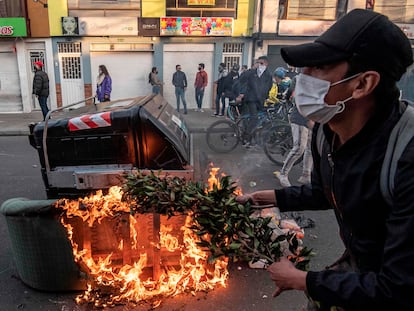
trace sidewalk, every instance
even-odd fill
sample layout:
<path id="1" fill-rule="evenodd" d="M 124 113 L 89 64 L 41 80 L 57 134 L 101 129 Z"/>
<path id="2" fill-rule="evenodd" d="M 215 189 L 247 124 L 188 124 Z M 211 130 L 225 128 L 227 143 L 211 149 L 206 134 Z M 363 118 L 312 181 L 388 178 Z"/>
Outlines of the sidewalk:
<path id="1" fill-rule="evenodd" d="M 29 135 L 29 124 L 39 122 L 43 120 L 42 113 L 38 111 L 27 113 L 0 113 L 0 136 L 22 136 Z M 208 126 L 219 118 L 211 116 L 213 112 L 211 109 L 205 109 L 204 112 L 197 112 L 190 108 L 187 115 L 182 115 L 186 123 L 188 128 L 191 133 L 201 133 L 205 132 Z"/>
<path id="2" fill-rule="evenodd" d="M 29 134 L 29 124 L 38 122 L 43 120 L 42 112 L 38 111 L 28 113 L 0 113 L 0 136 L 23 136 Z"/>

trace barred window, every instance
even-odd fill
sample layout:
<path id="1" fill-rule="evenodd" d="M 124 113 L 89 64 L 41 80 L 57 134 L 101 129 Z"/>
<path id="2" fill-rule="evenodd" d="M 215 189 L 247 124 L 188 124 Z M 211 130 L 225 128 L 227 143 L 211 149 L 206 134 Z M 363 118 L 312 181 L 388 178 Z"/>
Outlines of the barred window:
<path id="1" fill-rule="evenodd" d="M 81 60 L 80 56 L 63 56 L 61 59 L 62 73 L 63 79 L 80 79 L 82 78 L 81 65 Z"/>
<path id="2" fill-rule="evenodd" d="M 82 79 L 81 60 L 81 42 L 58 42 L 58 50 L 59 56 L 61 60 L 61 65 L 62 75 L 63 79 Z"/>
<path id="3" fill-rule="evenodd" d="M 61 53 L 81 53 L 81 43 L 79 42 L 59 42 L 58 45 L 58 52 Z"/>
<path id="4" fill-rule="evenodd" d="M 35 62 L 40 61 L 44 64 L 46 65 L 45 62 L 45 56 L 44 51 L 38 50 L 40 51 L 30 51 L 30 58 L 32 66 L 32 72 L 35 72 L 34 63 Z"/>
<path id="5" fill-rule="evenodd" d="M 223 63 L 225 63 L 228 70 L 232 70 L 231 69 L 234 64 L 239 64 L 237 65 L 241 66 L 241 61 L 244 47 L 244 43 L 224 43 L 223 46 Z"/>

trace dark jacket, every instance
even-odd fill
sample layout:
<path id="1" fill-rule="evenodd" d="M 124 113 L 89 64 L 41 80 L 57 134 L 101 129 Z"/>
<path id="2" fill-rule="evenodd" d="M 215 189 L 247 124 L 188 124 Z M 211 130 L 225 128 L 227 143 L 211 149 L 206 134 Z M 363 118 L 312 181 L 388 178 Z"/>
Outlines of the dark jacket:
<path id="1" fill-rule="evenodd" d="M 172 80 L 172 84 L 176 87 L 183 88 L 187 87 L 187 80 L 186 76 L 184 72 L 177 70 L 173 75 Z"/>
<path id="2" fill-rule="evenodd" d="M 248 102 L 254 102 L 264 104 L 267 97 L 272 86 L 273 81 L 272 80 L 272 75 L 267 67 L 260 77 L 257 74 L 257 69 L 250 69 L 246 72 L 240 77 L 240 83 L 245 86 L 241 93 L 244 94 L 244 100 Z"/>
<path id="3" fill-rule="evenodd" d="M 302 126 L 308 127 L 308 119 L 307 119 L 301 115 L 293 101 L 291 108 L 290 108 L 289 112 L 289 119 L 290 123 L 296 124 Z"/>
<path id="4" fill-rule="evenodd" d="M 221 96 L 224 92 L 224 80 L 228 75 L 229 74 L 227 70 L 225 69 L 221 72 L 219 72 L 219 74 L 218 79 L 214 82 L 217 83 L 217 88 L 216 90 L 218 95 Z"/>
<path id="5" fill-rule="evenodd" d="M 48 97 L 49 95 L 49 80 L 48 76 L 45 72 L 41 70 L 37 70 L 35 73 L 33 81 L 33 91 L 32 93 L 38 96 L 44 97 Z"/>
<path id="6" fill-rule="evenodd" d="M 225 78 L 223 78 L 223 88 L 224 96 L 230 99 L 230 100 L 234 100 L 238 95 L 237 90 L 233 88 L 235 82 L 238 80 L 239 76 L 238 72 L 236 71 L 231 70 Z"/>
<path id="7" fill-rule="evenodd" d="M 400 158 L 395 178 L 394 202 L 392 206 L 387 205 L 380 191 L 380 177 L 381 167 L 391 130 L 401 115 L 397 100 L 391 108 L 381 108 L 371 119 L 358 134 L 353 137 L 337 150 L 330 152 L 333 134 L 327 125 L 323 127 L 326 138 L 320 157 L 317 151 L 316 143 L 317 123 L 313 132 L 312 151 L 314 162 L 314 170 L 312 174 L 312 186 L 294 187 L 276 190 L 278 205 L 282 211 L 311 209 L 315 210 L 326 209 L 334 209 L 339 226 L 341 239 L 354 260 L 360 273 L 345 272 L 328 270 L 317 272 L 307 272 L 307 292 L 314 300 L 342 307 L 348 310 L 414 310 L 414 266 L 414 185 L 413 181 L 414 171 L 414 140 L 411 141 Z"/>

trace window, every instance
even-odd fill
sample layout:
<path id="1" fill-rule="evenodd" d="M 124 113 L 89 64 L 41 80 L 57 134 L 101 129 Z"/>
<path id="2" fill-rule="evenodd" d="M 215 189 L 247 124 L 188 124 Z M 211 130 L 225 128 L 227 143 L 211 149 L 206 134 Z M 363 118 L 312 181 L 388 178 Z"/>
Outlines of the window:
<path id="1" fill-rule="evenodd" d="M 194 17 L 229 17 L 236 18 L 237 10 L 237 0 L 215 0 L 215 5 L 194 5 L 188 4 L 188 0 L 166 0 L 166 15 L 169 16 Z"/>
<path id="2" fill-rule="evenodd" d="M 61 42 L 59 43 L 58 44 L 58 52 L 61 53 L 81 53 L 81 43 L 79 42 L 71 43 L 73 42 Z"/>
<path id="3" fill-rule="evenodd" d="M 225 63 L 227 69 L 230 71 L 233 65 L 237 64 L 241 66 L 241 62 L 244 45 L 243 43 L 224 43 L 223 48 L 223 63 Z"/>
<path id="4" fill-rule="evenodd" d="M 32 72 L 35 72 L 34 62 L 41 61 L 44 65 L 45 63 L 45 58 L 44 51 L 30 51 L 30 59 L 32 66 Z"/>
<path id="5" fill-rule="evenodd" d="M 279 12 L 280 17 L 286 14 L 286 19 L 295 19 L 318 20 L 336 20 L 336 15 L 338 3 L 338 0 L 290 0 L 286 2 L 288 3 L 287 12 Z"/>
<path id="6" fill-rule="evenodd" d="M 81 42 L 58 42 L 58 49 L 59 55 L 61 59 L 61 65 L 62 75 L 63 79 L 82 79 L 81 60 Z"/>
<path id="7" fill-rule="evenodd" d="M 96 16 L 96 11 L 100 12 L 103 11 L 117 11 L 115 10 L 124 11 L 122 10 L 131 11 L 135 11 L 140 10 L 140 0 L 68 0 L 69 16 L 83 16 L 82 12 L 84 11 L 88 12 L 89 16 Z"/>
<path id="8" fill-rule="evenodd" d="M 21 17 L 25 16 L 23 14 L 24 12 L 22 8 L 22 3 L 21 1 L 11 0 L 0 0 L 0 18 L 13 17 Z"/>
<path id="9" fill-rule="evenodd" d="M 395 0 L 391 1 L 387 0 L 367 0 L 367 7 L 372 7 L 374 11 L 381 13 L 388 16 L 391 21 L 398 23 L 414 23 L 414 0 Z"/>

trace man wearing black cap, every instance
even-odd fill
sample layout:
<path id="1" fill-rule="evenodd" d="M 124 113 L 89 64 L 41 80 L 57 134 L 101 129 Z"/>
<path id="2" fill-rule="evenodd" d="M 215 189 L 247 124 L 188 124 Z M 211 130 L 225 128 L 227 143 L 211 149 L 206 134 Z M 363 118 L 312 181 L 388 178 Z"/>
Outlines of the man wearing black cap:
<path id="1" fill-rule="evenodd" d="M 346 15 L 312 43 L 283 48 L 281 52 L 285 61 L 294 67 L 303 67 L 303 73 L 298 75 L 295 92 L 296 104 L 302 115 L 316 122 L 312 142 L 314 165 L 311 184 L 275 190 L 265 190 L 238 197 L 239 203 L 249 200 L 255 204 L 274 204 L 283 211 L 334 209 L 346 251 L 340 259 L 328 269 L 321 271 L 299 271 L 286 257 L 273 264 L 267 269 L 276 286 L 275 296 L 292 289 L 305 291 L 316 307 L 312 310 L 329 310 L 334 306 L 339 310 L 414 310 L 414 241 L 414 182 L 414 139 L 410 138 L 398 160 L 390 163 L 395 166 L 394 191 L 389 202 L 380 182 L 388 142 L 393 140 L 391 133 L 405 110 L 412 112 L 405 102 L 399 102 L 399 91 L 396 84 L 413 60 L 410 42 L 402 31 L 385 16 L 368 10 L 355 9 Z M 397 137 L 406 135 L 401 131 Z"/>

